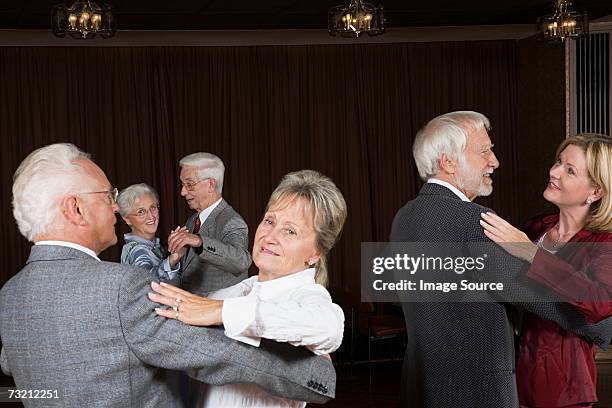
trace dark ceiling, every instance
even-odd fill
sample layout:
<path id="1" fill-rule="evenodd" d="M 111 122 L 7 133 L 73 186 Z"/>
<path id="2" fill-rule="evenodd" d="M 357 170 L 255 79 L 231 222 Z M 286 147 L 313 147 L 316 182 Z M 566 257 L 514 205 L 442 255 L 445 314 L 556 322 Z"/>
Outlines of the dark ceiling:
<path id="1" fill-rule="evenodd" d="M 232 29 L 259 29 L 326 28 L 327 9 L 344 2 L 340 0 L 147 0 L 110 0 L 118 20 L 118 29 L 145 30 Z M 386 10 L 388 27 L 434 26 L 454 25 L 527 24 L 534 23 L 537 17 L 550 12 L 552 0 L 411 0 L 380 0 Z M 49 29 L 51 8 L 59 1 L 47 0 L 1 0 L 0 5 L 0 29 Z M 574 4 L 578 10 L 588 12 L 590 18 L 594 19 L 612 14 L 612 0 L 577 0 Z"/>

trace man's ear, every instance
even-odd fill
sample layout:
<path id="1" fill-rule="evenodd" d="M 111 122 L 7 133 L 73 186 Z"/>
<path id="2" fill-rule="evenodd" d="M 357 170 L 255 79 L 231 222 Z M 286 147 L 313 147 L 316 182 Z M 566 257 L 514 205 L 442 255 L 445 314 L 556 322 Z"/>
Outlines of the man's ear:
<path id="1" fill-rule="evenodd" d="M 446 155 L 446 153 L 442 153 L 442 154 L 439 160 L 439 167 L 441 171 L 442 172 L 448 174 L 455 174 L 457 170 L 457 162 Z"/>
<path id="2" fill-rule="evenodd" d="M 62 199 L 60 204 L 62 211 L 63 215 L 67 221 L 75 225 L 83 225 L 86 223 L 83 215 L 83 211 L 80 204 L 79 198 L 76 196 L 67 196 Z"/>
<path id="3" fill-rule="evenodd" d="M 211 193 L 216 192 L 217 182 L 217 180 L 213 178 L 210 178 L 210 187 L 209 192 Z"/>

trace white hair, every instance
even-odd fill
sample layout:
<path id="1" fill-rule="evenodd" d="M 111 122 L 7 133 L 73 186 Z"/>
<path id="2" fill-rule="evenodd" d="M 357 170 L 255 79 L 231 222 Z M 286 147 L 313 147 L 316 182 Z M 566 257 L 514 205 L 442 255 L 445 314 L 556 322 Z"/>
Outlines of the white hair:
<path id="1" fill-rule="evenodd" d="M 60 228 L 64 225 L 59 216 L 60 212 L 59 201 L 67 195 L 77 193 L 82 184 L 85 173 L 83 168 L 76 161 L 90 159 L 89 155 L 72 144 L 66 143 L 58 143 L 37 149 L 27 156 L 20 165 L 13 176 L 13 214 L 21 234 L 30 241 L 34 241 L 40 235 L 48 232 L 53 228 Z"/>
<path id="2" fill-rule="evenodd" d="M 457 111 L 441 115 L 433 119 L 417 133 L 413 146 L 413 155 L 420 176 L 424 181 L 440 173 L 439 161 L 442 154 L 446 154 L 450 159 L 461 162 L 469 133 L 483 129 L 490 130 L 490 123 L 487 117 L 477 112 L 469 111 Z"/>
<path id="3" fill-rule="evenodd" d="M 117 204 L 119 208 L 119 212 L 122 217 L 126 217 L 132 210 L 133 205 L 137 198 L 144 195 L 148 195 L 153 198 L 159 206 L 159 198 L 156 190 L 152 187 L 144 183 L 140 183 L 131 185 L 123 189 L 119 194 L 117 198 Z"/>
<path id="4" fill-rule="evenodd" d="M 213 154 L 204 152 L 197 152 L 183 157 L 179 162 L 179 167 L 196 167 L 198 176 L 200 179 L 211 178 L 215 179 L 216 183 L 216 190 L 218 194 L 222 193 L 223 184 L 225 167 L 221 159 L 217 156 Z"/>

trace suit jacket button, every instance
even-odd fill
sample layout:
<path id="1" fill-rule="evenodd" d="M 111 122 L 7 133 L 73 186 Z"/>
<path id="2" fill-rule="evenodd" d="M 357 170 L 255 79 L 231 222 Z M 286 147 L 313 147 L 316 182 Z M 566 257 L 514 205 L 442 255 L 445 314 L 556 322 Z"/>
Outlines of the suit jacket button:
<path id="1" fill-rule="evenodd" d="M 311 379 L 310 382 L 309 380 L 307 384 L 309 387 L 313 387 L 314 383 Z"/>

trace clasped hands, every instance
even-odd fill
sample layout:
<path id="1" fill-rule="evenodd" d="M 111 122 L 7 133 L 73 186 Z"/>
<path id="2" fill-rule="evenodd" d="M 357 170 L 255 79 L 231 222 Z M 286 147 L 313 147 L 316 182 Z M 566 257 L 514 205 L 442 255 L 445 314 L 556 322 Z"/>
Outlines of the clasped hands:
<path id="1" fill-rule="evenodd" d="M 180 226 L 172 230 L 168 238 L 168 249 L 171 254 L 176 254 L 181 257 L 185 255 L 189 247 L 201 247 L 203 243 L 202 238 L 198 234 L 194 234 L 189 231 L 186 226 L 180 227 Z"/>

